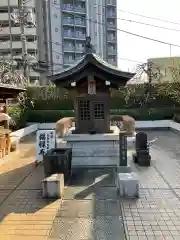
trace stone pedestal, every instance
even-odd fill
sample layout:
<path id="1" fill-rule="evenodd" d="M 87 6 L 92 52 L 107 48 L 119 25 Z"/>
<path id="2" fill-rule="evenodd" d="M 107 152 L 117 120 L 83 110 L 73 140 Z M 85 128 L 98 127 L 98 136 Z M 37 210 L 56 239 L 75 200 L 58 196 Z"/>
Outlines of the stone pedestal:
<path id="1" fill-rule="evenodd" d="M 63 139 L 67 142 L 66 147 L 68 147 L 72 148 L 72 167 L 107 167 L 111 167 L 115 166 L 116 167 L 119 161 L 119 132 L 120 132 L 119 128 L 115 126 L 111 126 L 110 130 L 111 128 L 112 133 L 98 134 L 72 134 L 73 129 L 75 128 L 71 128 L 68 133 Z M 61 140 L 57 138 L 57 147 L 61 149 Z"/>
<path id="2" fill-rule="evenodd" d="M 136 173 L 132 172 L 130 173 L 118 173 L 117 176 L 117 184 L 118 192 L 120 196 L 120 197 L 129 198 L 138 198 L 139 196 L 139 182 L 138 175 Z"/>
<path id="3" fill-rule="evenodd" d="M 133 161 L 139 165 L 139 166 L 143 166 L 146 167 L 150 166 L 151 162 L 151 157 L 149 153 L 150 152 L 145 150 L 141 150 L 138 152 L 133 154 Z"/>
<path id="4" fill-rule="evenodd" d="M 46 198 L 56 198 L 54 199 L 62 198 L 64 189 L 64 175 L 62 174 L 54 174 L 44 179 L 42 182 L 43 197 Z"/>

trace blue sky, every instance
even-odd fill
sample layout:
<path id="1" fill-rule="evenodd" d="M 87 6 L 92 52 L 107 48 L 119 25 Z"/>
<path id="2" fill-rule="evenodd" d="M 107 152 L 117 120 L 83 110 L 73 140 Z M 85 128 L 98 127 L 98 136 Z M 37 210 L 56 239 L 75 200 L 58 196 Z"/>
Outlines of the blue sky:
<path id="1" fill-rule="evenodd" d="M 140 24 L 123 21 L 119 19 L 117 21 L 117 28 L 155 39 L 173 44 L 180 45 L 180 18 L 179 10 L 180 4 L 177 0 L 166 1 L 162 0 L 153 0 L 149 1 L 139 0 L 128 0 L 120 1 L 122 0 L 117 0 L 117 18 L 122 18 L 146 23 L 164 27 L 179 30 L 179 31 L 171 31 L 163 29 L 147 26 Z M 180 47 L 176 47 L 158 43 L 141 38 L 137 37 L 118 31 L 118 65 L 120 69 L 127 71 L 134 71 L 138 63 L 129 61 L 121 60 L 120 58 L 128 59 L 140 62 L 146 62 L 147 58 L 160 57 L 170 57 L 170 47 L 171 49 L 171 56 L 180 56 Z M 168 21 L 175 22 L 179 23 L 179 24 L 172 24 L 132 15 L 126 12 L 138 13 L 138 14 L 162 19 Z M 120 10 L 126 11 L 122 13 Z"/>

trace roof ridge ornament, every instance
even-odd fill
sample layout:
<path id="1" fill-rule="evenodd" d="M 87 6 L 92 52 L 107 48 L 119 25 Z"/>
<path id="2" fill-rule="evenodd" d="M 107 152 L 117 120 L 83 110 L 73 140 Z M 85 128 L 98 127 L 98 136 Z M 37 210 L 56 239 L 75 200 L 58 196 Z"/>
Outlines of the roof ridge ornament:
<path id="1" fill-rule="evenodd" d="M 89 35 L 87 38 L 86 36 L 85 49 L 84 53 L 86 54 L 89 54 L 96 53 L 94 46 L 91 44 L 91 38 Z"/>

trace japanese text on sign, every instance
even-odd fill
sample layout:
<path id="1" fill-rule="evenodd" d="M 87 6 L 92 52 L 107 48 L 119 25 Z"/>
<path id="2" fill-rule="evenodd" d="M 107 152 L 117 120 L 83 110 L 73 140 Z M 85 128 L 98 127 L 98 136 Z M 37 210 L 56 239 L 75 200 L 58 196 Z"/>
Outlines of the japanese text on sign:
<path id="1" fill-rule="evenodd" d="M 55 147 L 55 140 L 56 136 L 55 134 L 55 130 L 39 130 L 38 132 L 37 130 L 36 145 L 36 150 L 37 154 L 36 152 L 37 157 L 36 155 L 37 162 L 39 162 L 43 160 L 43 155 L 50 149 Z"/>

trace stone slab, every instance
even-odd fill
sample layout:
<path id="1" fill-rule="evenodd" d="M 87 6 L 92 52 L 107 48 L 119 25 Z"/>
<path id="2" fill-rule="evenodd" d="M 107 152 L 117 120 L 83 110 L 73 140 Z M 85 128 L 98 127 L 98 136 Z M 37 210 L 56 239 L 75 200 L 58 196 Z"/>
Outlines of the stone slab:
<path id="1" fill-rule="evenodd" d="M 42 182 L 43 197 L 46 198 L 62 198 L 63 193 L 64 189 L 64 175 L 62 174 L 54 174 L 49 177 L 45 178 Z"/>

